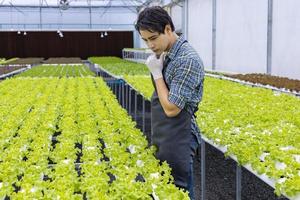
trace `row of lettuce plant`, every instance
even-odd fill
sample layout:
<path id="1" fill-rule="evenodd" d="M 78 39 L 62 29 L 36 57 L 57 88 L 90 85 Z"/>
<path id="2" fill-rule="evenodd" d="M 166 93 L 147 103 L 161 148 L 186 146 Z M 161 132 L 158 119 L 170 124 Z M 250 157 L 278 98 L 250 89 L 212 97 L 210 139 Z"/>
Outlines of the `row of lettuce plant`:
<path id="1" fill-rule="evenodd" d="M 5 63 L 6 59 L 4 58 L 0 58 L 0 64 L 1 64 Z"/>
<path id="2" fill-rule="evenodd" d="M 123 77 L 126 81 L 128 83 L 135 87 L 146 99 L 150 100 L 152 94 L 154 89 L 151 83 L 151 79 L 149 79 L 149 72 L 145 64 L 133 62 L 116 57 L 90 57 L 89 60 L 93 63 L 97 64 L 100 67 L 104 69 L 117 76 L 119 76 Z"/>
<path id="3" fill-rule="evenodd" d="M 260 174 L 266 175 L 275 181 L 276 194 L 286 193 L 289 196 L 296 196 L 300 194 L 300 109 L 300 101 L 297 97 L 271 91 L 266 89 L 249 87 L 228 81 L 221 80 L 207 77 L 205 83 L 204 97 L 197 114 L 197 120 L 205 135 L 216 143 L 223 146 L 227 149 L 226 155 L 235 155 L 241 165 L 250 164 L 252 168 Z"/>
<path id="4" fill-rule="evenodd" d="M 104 69 L 118 76 L 129 75 L 149 75 L 149 72 L 145 64 L 138 63 L 126 60 L 116 57 L 90 57 L 89 60 L 93 63 L 97 64 Z"/>
<path id="5" fill-rule="evenodd" d="M 300 102 L 298 98 L 283 94 L 275 93 L 269 90 L 243 86 L 232 82 L 206 77 L 204 91 L 203 101 L 200 105 L 197 114 L 197 121 L 204 135 L 219 145 L 226 147 L 226 155 L 235 155 L 241 165 L 250 164 L 252 168 L 260 174 L 266 175 L 271 178 L 276 182 L 275 191 L 278 195 L 284 193 L 290 196 L 299 195 L 300 189 L 300 111 Z M 153 87 L 149 76 L 147 80 L 137 76 L 133 78 L 129 76 L 125 76 L 129 83 L 133 85 L 136 89 L 141 89 L 141 94 L 146 94 L 148 99 L 153 91 Z"/>
<path id="6" fill-rule="evenodd" d="M 275 182 L 275 192 L 278 196 L 283 193 L 289 196 L 300 196 L 300 108 L 300 100 L 295 97 L 265 89 L 248 87 L 233 82 L 206 77 L 205 79 L 203 100 L 199 107 L 197 114 L 197 121 L 204 135 L 218 145 L 225 147 L 226 152 L 226 156 L 235 156 L 241 165 L 250 165 L 257 173 L 270 178 Z M 124 79 L 148 99 L 150 99 L 153 89 L 150 76 L 135 76 L 127 75 L 132 68 L 125 68 L 118 72 L 129 71 L 123 74 Z"/>
<path id="7" fill-rule="evenodd" d="M 10 62 L 17 60 L 19 58 L 11 58 L 6 60 L 5 58 L 0 58 L 0 64 L 4 64 L 2 65 L 7 64 Z"/>
<path id="8" fill-rule="evenodd" d="M 16 83 L 16 81 L 11 79 L 12 80 L 5 81 L 6 86 L 1 85 L 1 89 L 7 89 L 12 90 L 13 86 L 17 86 L 15 89 L 17 93 L 22 93 L 23 95 L 14 97 L 9 95 L 8 96 L 7 100 L 15 101 L 19 101 L 13 109 L 21 111 L 22 116 L 17 116 L 12 113 L 7 116 L 9 121 L 4 122 L 7 126 L 12 125 L 9 130 L 14 130 L 10 137 L 5 137 L 1 138 L 1 143 L 4 142 L 3 150 L 0 155 L 0 167 L 1 175 L 0 179 L 1 183 L 0 191 L 0 195 L 3 199 L 6 196 L 16 197 L 16 199 L 22 199 L 16 194 L 26 194 L 26 191 L 30 192 L 35 190 L 35 188 L 29 186 L 33 183 L 27 180 L 24 186 L 21 181 L 35 178 L 36 173 L 29 173 L 32 172 L 39 172 L 39 169 L 44 169 L 47 164 L 47 159 L 42 159 L 43 151 L 39 151 L 39 148 L 43 148 L 48 147 L 47 142 L 50 138 L 46 134 L 50 122 L 44 122 L 46 118 L 51 116 L 46 113 L 48 106 L 48 102 L 52 97 L 53 87 L 46 87 L 46 84 L 38 84 L 34 81 L 28 81 Z M 1 134 L 6 132 L 2 128 L 0 136 Z M 34 182 L 37 186 L 41 183 L 38 182 Z M 21 122 L 18 124 L 14 124 L 14 122 Z M 46 136 L 46 140 L 44 143 L 43 140 Z M 2 109 L 7 109 L 5 105 Z M 23 188 L 19 188 L 22 183 Z M 1 96 L 1 101 L 3 100 L 3 96 Z M 21 89 L 18 85 L 22 85 Z M 39 173 L 37 177 L 41 177 Z M 26 106 L 25 110 L 22 109 Z"/>
<path id="9" fill-rule="evenodd" d="M 78 65 L 71 66 L 73 65 L 39 65 L 41 66 L 36 66 L 27 71 L 20 74 L 16 77 L 67 77 L 73 77 L 92 76 L 96 76 L 93 72 L 89 70 L 87 66 L 82 65 L 76 66 Z"/>
<path id="10" fill-rule="evenodd" d="M 0 198 L 9 197 L 13 199 L 130 199 L 188 199 L 188 195 L 173 184 L 170 168 L 165 162 L 161 164 L 154 156 L 155 148 L 149 147 L 145 138 L 141 132 L 135 128 L 135 124 L 127 114 L 125 110 L 120 107 L 115 97 L 102 80 L 97 78 L 29 78 L 25 77 L 6 80 L 0 86 L 0 101 L 2 102 L 0 112 L 0 141 L 1 145 L 0 158 Z"/>
<path id="11" fill-rule="evenodd" d="M 151 79 L 149 75 L 148 76 L 144 75 L 135 75 L 137 76 L 129 75 L 124 75 L 123 77 L 127 83 L 131 85 L 132 87 L 138 91 L 148 100 L 150 100 L 153 92 L 154 90 L 153 83 L 152 85 Z"/>

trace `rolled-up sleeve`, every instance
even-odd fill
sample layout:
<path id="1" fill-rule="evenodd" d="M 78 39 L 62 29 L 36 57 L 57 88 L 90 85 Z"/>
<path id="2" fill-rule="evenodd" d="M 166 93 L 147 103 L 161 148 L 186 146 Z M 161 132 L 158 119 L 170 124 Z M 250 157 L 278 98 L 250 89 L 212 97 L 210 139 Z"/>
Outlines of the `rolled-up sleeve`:
<path id="1" fill-rule="evenodd" d="M 175 71 L 175 73 L 170 85 L 169 95 L 168 97 L 169 101 L 177 106 L 181 109 L 183 109 L 188 102 L 193 98 L 193 92 L 194 94 L 196 88 L 201 82 L 204 76 L 202 68 L 203 68 L 202 63 L 198 62 L 197 60 L 189 59 L 185 59 L 185 60 L 180 62 Z"/>

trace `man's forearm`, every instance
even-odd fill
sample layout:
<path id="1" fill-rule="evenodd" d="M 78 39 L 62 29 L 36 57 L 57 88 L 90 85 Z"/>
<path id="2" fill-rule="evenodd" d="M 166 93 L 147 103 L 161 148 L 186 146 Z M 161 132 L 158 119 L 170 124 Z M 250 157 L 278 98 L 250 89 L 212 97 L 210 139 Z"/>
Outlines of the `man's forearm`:
<path id="1" fill-rule="evenodd" d="M 165 113 L 168 117 L 174 117 L 178 115 L 180 113 L 181 109 L 179 108 L 174 104 L 170 102 L 168 98 L 169 94 L 169 91 L 163 79 L 164 78 L 160 78 L 156 80 L 155 79 L 155 83 L 159 100 L 162 106 Z"/>

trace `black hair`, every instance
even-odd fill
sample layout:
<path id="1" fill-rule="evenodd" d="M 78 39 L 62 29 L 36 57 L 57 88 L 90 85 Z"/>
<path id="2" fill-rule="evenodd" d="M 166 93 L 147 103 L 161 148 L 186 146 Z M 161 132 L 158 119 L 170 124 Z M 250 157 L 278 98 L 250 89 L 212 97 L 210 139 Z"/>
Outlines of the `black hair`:
<path id="1" fill-rule="evenodd" d="M 152 32 L 156 32 L 164 34 L 164 32 L 166 25 L 170 25 L 173 32 L 175 28 L 171 18 L 167 12 L 166 10 L 159 6 L 152 6 L 154 7 L 149 7 L 145 8 L 141 13 L 140 11 L 135 27 L 138 32 L 140 32 L 140 30 L 146 30 Z"/>

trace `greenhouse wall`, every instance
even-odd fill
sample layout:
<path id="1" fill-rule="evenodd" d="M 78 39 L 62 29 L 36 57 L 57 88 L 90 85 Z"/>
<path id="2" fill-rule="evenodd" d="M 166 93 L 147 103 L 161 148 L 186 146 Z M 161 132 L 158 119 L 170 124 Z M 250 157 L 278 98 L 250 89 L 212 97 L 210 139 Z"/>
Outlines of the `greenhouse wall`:
<path id="1" fill-rule="evenodd" d="M 194 31 L 189 31 L 188 38 L 190 42 L 200 55 L 204 62 L 206 69 L 212 69 L 219 71 L 238 73 L 269 73 L 276 75 L 299 79 L 300 77 L 300 59 L 297 55 L 300 50 L 300 33 L 299 13 L 300 3 L 298 0 L 286 0 L 288 1 L 273 0 L 273 7 L 268 4 L 272 1 L 264 0 L 229 0 L 225 1 L 215 0 L 189 0 L 189 29 Z M 215 5 L 215 35 L 213 34 L 214 22 L 214 7 Z M 270 18 L 270 23 L 268 24 L 268 13 Z M 270 11 L 269 7 L 273 8 L 273 12 Z M 270 59 L 268 68 L 268 55 Z M 268 45 L 271 50 L 268 53 Z M 270 31 L 268 33 L 268 25 Z"/>
<path id="2" fill-rule="evenodd" d="M 89 12 L 89 8 L 70 8 L 67 10 L 61 10 L 56 7 L 45 7 L 41 8 L 41 16 L 39 7 L 22 6 L 13 8 L 11 7 L 0 7 L 0 30 L 7 29 L 21 30 L 28 29 L 89 29 L 105 29 L 109 30 L 113 29 L 124 30 L 134 30 L 133 23 L 136 19 L 137 14 L 127 8 L 120 7 L 102 8 L 91 8 L 91 18 Z"/>
<path id="3" fill-rule="evenodd" d="M 274 6 L 273 29 L 272 62 L 272 73 L 275 75 L 285 76 L 297 79 L 300 79 L 300 59 L 299 55 L 300 49 L 300 12 L 299 13 L 300 5 L 300 0 L 274 0 Z"/>
<path id="4" fill-rule="evenodd" d="M 188 39 L 191 44 L 197 51 L 200 55 L 203 61 L 206 68 L 206 69 L 210 69 L 212 65 L 212 18 L 209 16 L 212 16 L 212 5 L 211 1 L 203 0 L 190 0 L 189 3 L 188 7 L 189 17 L 188 15 L 189 21 L 188 26 L 190 30 L 192 29 L 195 31 L 189 31 L 188 38 Z"/>
<path id="5" fill-rule="evenodd" d="M 182 29 L 182 7 L 181 7 L 177 5 L 175 6 L 173 6 L 170 10 L 170 12 L 169 12 L 176 30 L 178 30 Z"/>
<path id="6" fill-rule="evenodd" d="M 255 72 L 263 73 L 266 69 L 267 37 L 267 9 L 268 11 L 267 0 L 229 0 L 227 1 L 218 1 L 217 5 L 216 42 L 216 65 L 218 70 L 225 71 L 246 73 Z"/>

